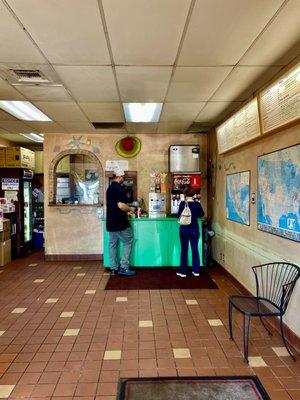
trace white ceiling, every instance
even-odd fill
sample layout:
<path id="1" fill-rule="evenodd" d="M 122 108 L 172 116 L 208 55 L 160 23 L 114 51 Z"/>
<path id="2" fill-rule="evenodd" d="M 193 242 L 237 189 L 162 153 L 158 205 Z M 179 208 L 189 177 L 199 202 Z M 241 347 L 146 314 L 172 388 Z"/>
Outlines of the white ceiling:
<path id="1" fill-rule="evenodd" d="M 22 143 L 17 134 L 22 132 L 95 133 L 115 132 L 124 133 L 185 133 L 193 122 L 207 127 L 213 126 L 236 109 L 300 54 L 300 0 L 29 0 L 0 0 L 0 100 L 29 100 L 51 118 L 54 122 L 22 122 L 0 111 L 0 136 Z M 160 121 L 156 124 L 126 124 L 124 129 L 107 130 L 94 128 L 91 122 L 125 122 L 121 102 L 164 102 Z M 26 84 L 15 86 L 8 73 L 11 68 L 28 69 L 40 69 L 53 84 L 39 86 Z"/>

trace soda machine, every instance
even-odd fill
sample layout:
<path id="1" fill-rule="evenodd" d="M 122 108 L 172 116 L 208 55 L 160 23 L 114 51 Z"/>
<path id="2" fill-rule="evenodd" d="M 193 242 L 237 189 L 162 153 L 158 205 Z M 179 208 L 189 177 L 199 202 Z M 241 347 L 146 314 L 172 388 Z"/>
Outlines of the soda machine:
<path id="1" fill-rule="evenodd" d="M 194 188 L 196 192 L 195 197 L 194 195 L 195 200 L 200 200 L 201 181 L 200 162 L 200 146 L 197 144 L 191 145 L 171 145 L 169 148 L 169 161 L 170 183 L 171 192 L 170 197 L 171 214 L 175 217 L 178 213 L 179 205 L 182 200 L 184 200 L 184 196 L 183 192 L 186 187 Z"/>

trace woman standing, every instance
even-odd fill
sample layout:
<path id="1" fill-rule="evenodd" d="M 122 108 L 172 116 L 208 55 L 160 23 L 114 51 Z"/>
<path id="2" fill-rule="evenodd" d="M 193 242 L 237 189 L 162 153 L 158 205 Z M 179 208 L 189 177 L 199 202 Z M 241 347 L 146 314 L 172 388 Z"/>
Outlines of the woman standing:
<path id="1" fill-rule="evenodd" d="M 190 241 L 192 253 L 192 274 L 199 277 L 200 261 L 198 249 L 198 243 L 200 235 L 198 222 L 196 218 L 200 218 L 204 216 L 204 212 L 201 205 L 199 201 L 194 201 L 193 196 L 197 193 L 194 189 L 186 187 L 183 193 L 184 193 L 185 197 L 185 201 L 182 201 L 179 206 L 178 217 L 179 218 L 185 206 L 186 202 L 191 211 L 191 223 L 188 225 L 181 225 L 179 229 L 180 238 L 181 246 L 181 252 L 180 267 L 176 274 L 181 277 L 187 277 L 188 257 L 188 251 L 189 243 Z"/>

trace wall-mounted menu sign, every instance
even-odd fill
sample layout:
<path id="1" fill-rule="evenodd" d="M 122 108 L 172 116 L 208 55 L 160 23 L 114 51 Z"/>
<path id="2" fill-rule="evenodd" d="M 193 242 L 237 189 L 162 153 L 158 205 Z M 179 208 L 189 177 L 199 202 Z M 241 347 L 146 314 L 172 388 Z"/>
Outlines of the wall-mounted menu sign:
<path id="1" fill-rule="evenodd" d="M 300 118 L 300 64 L 299 64 L 261 93 L 260 98 L 260 109 L 262 121 L 262 127 L 263 133 L 265 133 L 294 121 Z"/>
<path id="2" fill-rule="evenodd" d="M 255 98 L 216 129 L 217 133 L 218 147 L 219 153 L 223 153 L 230 150 L 251 140 L 261 135 L 260 134 L 259 120 L 257 99 Z"/>

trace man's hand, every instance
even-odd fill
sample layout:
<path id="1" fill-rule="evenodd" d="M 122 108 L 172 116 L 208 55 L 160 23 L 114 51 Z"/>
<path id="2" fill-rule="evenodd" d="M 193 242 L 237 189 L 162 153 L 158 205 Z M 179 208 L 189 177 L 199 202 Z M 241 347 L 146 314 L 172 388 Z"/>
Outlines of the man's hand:
<path id="1" fill-rule="evenodd" d="M 127 205 L 128 204 L 122 202 L 118 202 L 117 204 L 119 208 L 123 211 L 130 212 L 135 212 L 135 207 L 131 207 Z"/>

